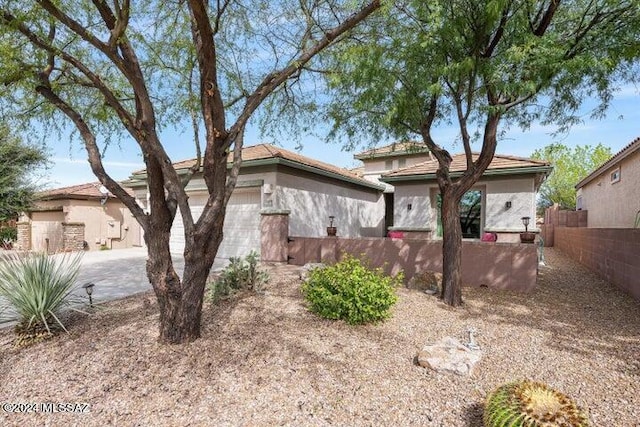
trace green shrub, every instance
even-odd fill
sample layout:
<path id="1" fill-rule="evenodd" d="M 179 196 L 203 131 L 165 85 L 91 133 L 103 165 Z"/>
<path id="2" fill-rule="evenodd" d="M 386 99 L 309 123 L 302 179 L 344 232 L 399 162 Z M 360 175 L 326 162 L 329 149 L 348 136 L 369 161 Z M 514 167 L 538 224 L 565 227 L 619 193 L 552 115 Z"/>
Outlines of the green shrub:
<path id="1" fill-rule="evenodd" d="M 10 306 L 18 315 L 18 323 L 16 330 L 18 337 L 18 341 L 34 341 L 51 336 L 58 330 L 57 326 L 66 331 L 58 316 L 61 310 L 71 303 L 71 296 L 79 271 L 82 253 L 59 255 L 51 258 L 42 252 L 25 256 L 14 255 L 6 258 L 0 264 L 0 296 L 4 297 Z"/>
<path id="2" fill-rule="evenodd" d="M 17 228 L 15 227 L 5 227 L 0 229 L 0 242 L 10 241 L 11 242 L 15 242 L 17 239 Z"/>
<path id="3" fill-rule="evenodd" d="M 585 413 L 567 396 L 549 387 L 545 384 L 528 380 L 524 380 L 500 386 L 492 393 L 488 395 L 483 416 L 484 427 L 510 426 L 517 427 L 559 427 L 563 426 L 580 427 L 588 427 L 588 419 Z"/>
<path id="4" fill-rule="evenodd" d="M 390 316 L 390 308 L 398 301 L 394 288 L 404 280 L 401 272 L 394 277 L 386 276 L 381 268 L 371 269 L 359 259 L 346 255 L 342 260 L 334 265 L 310 271 L 309 277 L 302 287 L 303 294 L 310 305 L 310 310 L 325 318 L 337 320 L 341 319 L 351 324 L 359 324 L 383 320 Z"/>
<path id="5" fill-rule="evenodd" d="M 260 292 L 264 284 L 269 281 L 269 275 L 258 267 L 259 261 L 257 252 L 251 251 L 245 258 L 237 257 L 230 257 L 230 262 L 222 271 L 217 279 L 208 285 L 207 297 L 214 302 L 239 290 L 244 290 Z"/>

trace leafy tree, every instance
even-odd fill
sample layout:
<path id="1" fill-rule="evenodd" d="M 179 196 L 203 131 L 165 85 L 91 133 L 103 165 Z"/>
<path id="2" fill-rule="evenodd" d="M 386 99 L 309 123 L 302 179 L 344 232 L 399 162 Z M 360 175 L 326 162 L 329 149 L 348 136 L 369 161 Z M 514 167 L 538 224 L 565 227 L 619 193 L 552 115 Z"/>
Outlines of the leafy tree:
<path id="1" fill-rule="evenodd" d="M 588 145 L 571 148 L 559 143 L 555 143 L 534 151 L 531 157 L 535 159 L 545 160 L 551 163 L 554 169 L 539 190 L 538 208 L 543 210 L 557 202 L 563 209 L 576 209 L 576 196 L 575 185 L 598 167 L 608 160 L 612 155 L 611 149 L 600 144 L 594 147 Z"/>
<path id="2" fill-rule="evenodd" d="M 161 342 L 180 343 L 198 339 L 205 282 L 221 242 L 226 206 L 235 185 L 240 167 L 245 125 L 267 98 L 297 81 L 312 57 L 343 38 L 345 34 L 380 7 L 380 1 L 364 2 L 359 8 L 352 1 L 318 0 L 243 1 L 239 0 L 204 1 L 110 0 L 33 1 L 5 0 L 0 3 L 0 50 L 4 54 L 0 74 L 3 113 L 19 124 L 27 122 L 33 117 L 49 126 L 71 122 L 87 150 L 90 166 L 100 182 L 126 205 L 143 229 L 148 252 L 147 274 L 159 301 Z M 107 173 L 100 158 L 103 150 L 126 135 L 135 141 L 146 166 L 150 204 L 148 213 Z M 179 175 L 173 167 L 160 133 L 167 125 L 180 125 L 186 116 L 192 120 L 197 160 L 186 175 Z M 191 212 L 185 187 L 192 176 L 201 170 L 210 196 L 198 221 Z M 170 254 L 169 235 L 177 211 L 182 217 L 185 240 L 183 277 L 176 274 Z M 232 155 L 233 167 L 227 171 L 227 156 Z"/>
<path id="3" fill-rule="evenodd" d="M 10 135 L 6 127 L 0 127 L 0 221 L 5 221 L 14 218 L 21 212 L 27 209 L 32 203 L 36 186 L 32 181 L 33 171 L 46 165 L 46 157 L 44 151 L 40 148 L 23 143 L 20 139 Z"/>
<path id="4" fill-rule="evenodd" d="M 494 0 L 486 1 L 472 0 L 430 1 L 406 0 L 387 5 L 384 13 L 371 17 L 348 42 L 341 44 L 335 55 L 325 63 L 327 80 L 334 97 L 326 115 L 334 124 L 330 137 L 346 136 L 350 141 L 361 135 L 369 137 L 421 138 L 440 164 L 436 176 L 442 199 L 443 233 L 443 286 L 441 296 L 447 304 L 456 306 L 462 303 L 460 266 L 462 237 L 459 208 L 462 197 L 483 174 L 494 156 L 498 138 L 510 124 L 528 127 L 532 122 L 559 123 L 561 131 L 579 120 L 577 110 L 586 96 L 596 96 L 602 101 L 595 114 L 602 114 L 619 79 L 634 78 L 633 66 L 639 53 L 640 4 L 638 0 L 613 1 L 603 0 Z M 459 140 L 466 156 L 466 171 L 458 177 L 449 172 L 452 156 L 444 146 L 454 141 L 439 140 L 435 131 L 439 126 L 454 124 L 459 128 Z M 473 143 L 480 145 L 479 155 L 472 154 Z"/>

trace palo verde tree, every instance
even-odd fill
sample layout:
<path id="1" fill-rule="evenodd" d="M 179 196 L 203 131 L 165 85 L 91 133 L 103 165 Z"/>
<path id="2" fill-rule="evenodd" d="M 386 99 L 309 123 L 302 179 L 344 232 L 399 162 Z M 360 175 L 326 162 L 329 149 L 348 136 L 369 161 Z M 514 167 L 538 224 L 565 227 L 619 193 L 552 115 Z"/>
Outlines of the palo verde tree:
<path id="1" fill-rule="evenodd" d="M 555 143 L 534 151 L 531 157 L 535 159 L 545 160 L 551 163 L 553 167 L 553 171 L 542 185 L 539 191 L 538 207 L 541 211 L 557 202 L 561 208 L 572 210 L 576 208 L 576 192 L 575 185 L 593 171 L 609 159 L 612 155 L 611 149 L 600 144 L 593 147 L 588 145 L 582 146 L 578 145 L 572 148 L 559 143 Z"/>
<path id="2" fill-rule="evenodd" d="M 636 0 L 613 1 L 605 0 L 474 0 L 420 1 L 407 0 L 394 2 L 359 28 L 347 43 L 341 44 L 324 68 L 334 98 L 326 114 L 334 123 L 332 135 L 345 135 L 353 140 L 357 135 L 421 138 L 439 163 L 436 177 L 442 199 L 443 236 L 443 286 L 441 296 L 448 305 L 461 305 L 461 229 L 458 207 L 463 196 L 483 174 L 493 158 L 499 137 L 509 123 L 528 127 L 532 122 L 570 124 L 578 120 L 577 110 L 585 97 L 594 96 L 603 101 L 596 113 L 603 112 L 619 79 L 631 76 L 630 68 L 639 53 L 640 2 Z M 445 147 L 454 141 L 438 139 L 436 130 L 443 125 L 455 125 L 459 130 L 459 141 L 466 156 L 466 172 L 454 177 L 449 171 L 452 157 Z M 478 149 L 477 155 L 471 151 L 475 143 Z"/>
<path id="3" fill-rule="evenodd" d="M 267 98 L 297 79 L 314 56 L 343 38 L 345 34 L 380 7 L 378 0 L 364 3 L 329 0 L 278 1 L 206 0 L 168 1 L 146 0 L 108 0 L 34 1 L 4 0 L 0 2 L 0 49 L 3 54 L 0 76 L 2 83 L 2 114 L 16 122 L 24 118 L 46 124 L 72 123 L 87 152 L 91 168 L 102 184 L 125 204 L 142 227 L 148 251 L 147 273 L 159 302 L 161 342 L 182 343 L 199 338 L 204 286 L 221 241 L 225 210 L 240 170 L 243 136 L 247 123 Z M 126 149 L 139 151 L 146 166 L 150 199 L 148 213 L 106 172 L 100 156 L 106 146 L 125 134 L 137 143 Z M 193 122 L 197 160 L 186 176 L 178 175 L 163 143 L 161 130 L 185 119 Z M 183 277 L 179 277 L 172 263 L 169 244 L 170 228 L 177 213 L 183 218 L 185 240 Z M 199 219 L 192 216 L 185 187 L 191 177 L 201 170 L 210 196 Z M 228 156 L 232 156 L 234 166 L 227 171 Z"/>
<path id="4" fill-rule="evenodd" d="M 27 144 L 11 134 L 6 127 L 0 125 L 0 222 L 16 218 L 19 213 L 29 208 L 32 203 L 37 184 L 32 180 L 34 171 L 45 166 L 47 162 L 45 152 L 39 147 Z"/>

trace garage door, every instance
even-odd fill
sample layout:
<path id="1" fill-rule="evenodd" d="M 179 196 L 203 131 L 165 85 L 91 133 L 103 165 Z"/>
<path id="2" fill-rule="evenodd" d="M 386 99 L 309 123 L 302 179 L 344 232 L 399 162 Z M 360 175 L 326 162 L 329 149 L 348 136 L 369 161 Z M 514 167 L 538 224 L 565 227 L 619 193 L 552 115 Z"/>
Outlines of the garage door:
<path id="1" fill-rule="evenodd" d="M 260 192 L 258 187 L 250 189 L 235 189 L 228 203 L 224 227 L 223 229 L 224 237 L 217 254 L 217 258 L 227 258 L 247 255 L 251 250 L 260 251 Z M 170 244 L 172 252 L 182 254 L 184 250 L 184 229 L 181 217 L 178 213 L 172 227 Z M 189 200 L 195 221 L 201 214 L 208 197 L 206 193 L 190 195 Z"/>

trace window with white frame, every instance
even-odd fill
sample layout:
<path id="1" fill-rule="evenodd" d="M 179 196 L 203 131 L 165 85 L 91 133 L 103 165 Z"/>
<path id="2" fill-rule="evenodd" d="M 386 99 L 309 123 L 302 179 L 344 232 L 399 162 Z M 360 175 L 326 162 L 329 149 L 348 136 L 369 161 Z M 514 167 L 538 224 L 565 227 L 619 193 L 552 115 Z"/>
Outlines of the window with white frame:
<path id="1" fill-rule="evenodd" d="M 610 183 L 613 184 L 614 184 L 620 181 L 621 178 L 620 169 L 619 167 L 615 169 L 610 173 Z"/>

